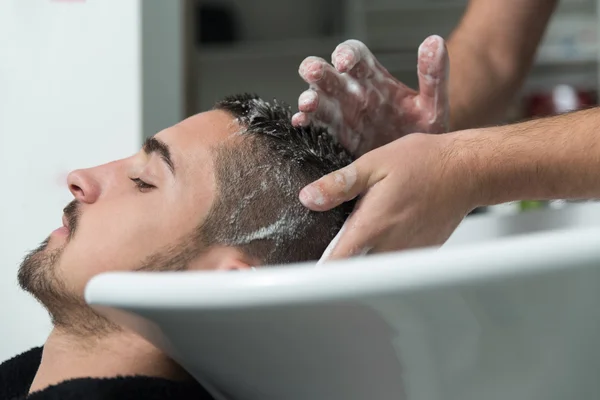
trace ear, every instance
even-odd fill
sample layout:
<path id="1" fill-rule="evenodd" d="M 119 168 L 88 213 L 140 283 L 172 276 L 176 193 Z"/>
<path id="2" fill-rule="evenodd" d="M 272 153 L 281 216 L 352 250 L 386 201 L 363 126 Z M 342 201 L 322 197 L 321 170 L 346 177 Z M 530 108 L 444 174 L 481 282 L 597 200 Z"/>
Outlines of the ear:
<path id="1" fill-rule="evenodd" d="M 237 249 L 232 247 L 213 247 L 202 253 L 190 266 L 189 270 L 210 270 L 231 271 L 249 269 L 253 266 L 258 265 L 258 262 L 256 262 Z"/>

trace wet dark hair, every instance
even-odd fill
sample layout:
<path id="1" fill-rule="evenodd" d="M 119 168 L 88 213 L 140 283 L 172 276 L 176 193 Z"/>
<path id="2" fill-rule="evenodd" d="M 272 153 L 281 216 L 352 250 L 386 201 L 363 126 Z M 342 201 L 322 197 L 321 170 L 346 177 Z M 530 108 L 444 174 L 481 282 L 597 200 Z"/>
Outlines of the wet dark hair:
<path id="1" fill-rule="evenodd" d="M 215 173 L 217 184 L 217 195 L 207 218 L 200 228 L 200 236 L 205 245 L 221 245 L 234 246 L 263 264 L 281 264 L 319 259 L 327 246 L 335 236 L 354 207 L 354 200 L 325 212 L 313 212 L 304 207 L 298 199 L 299 192 L 306 185 L 324 175 L 350 164 L 353 160 L 350 154 L 323 128 L 315 126 L 295 127 L 291 124 L 292 109 L 284 103 L 265 101 L 255 95 L 243 94 L 228 97 L 217 103 L 214 108 L 231 114 L 240 125 L 239 140 L 230 141 L 214 149 Z"/>

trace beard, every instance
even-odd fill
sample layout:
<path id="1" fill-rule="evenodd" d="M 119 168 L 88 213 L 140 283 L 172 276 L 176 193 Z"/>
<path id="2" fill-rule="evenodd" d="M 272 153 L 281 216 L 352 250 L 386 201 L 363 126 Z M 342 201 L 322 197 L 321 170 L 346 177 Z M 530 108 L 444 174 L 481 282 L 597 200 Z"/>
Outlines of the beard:
<path id="1" fill-rule="evenodd" d="M 79 218 L 79 210 L 77 201 L 72 201 L 64 210 L 64 214 L 68 221 L 69 231 L 66 241 L 60 248 L 48 249 L 50 238 L 46 239 L 41 245 L 26 256 L 21 264 L 18 275 L 18 281 L 21 288 L 34 296 L 47 310 L 54 326 L 70 334 L 82 337 L 98 337 L 122 331 L 122 328 L 95 311 L 85 302 L 83 298 L 70 291 L 60 270 L 59 264 L 63 251 L 74 237 L 78 226 Z M 189 264 L 208 248 L 201 229 L 185 236 L 172 245 L 164 247 L 146 257 L 134 271 L 160 272 L 165 271 L 184 271 L 188 269 Z"/>
<path id="2" fill-rule="evenodd" d="M 79 220 L 78 205 L 75 199 L 63 210 L 69 224 L 69 233 L 65 244 L 56 249 L 48 249 L 49 237 L 25 257 L 19 269 L 18 280 L 20 287 L 34 296 L 47 310 L 55 327 L 78 336 L 97 336 L 122 330 L 121 328 L 96 312 L 79 296 L 69 291 L 58 267 L 61 256 L 65 248 L 75 235 Z"/>

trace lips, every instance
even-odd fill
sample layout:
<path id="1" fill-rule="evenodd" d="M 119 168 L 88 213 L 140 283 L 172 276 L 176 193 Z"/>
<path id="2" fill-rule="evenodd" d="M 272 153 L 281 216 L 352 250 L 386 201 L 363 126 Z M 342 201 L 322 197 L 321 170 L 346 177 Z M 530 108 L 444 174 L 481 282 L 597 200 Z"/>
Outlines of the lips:
<path id="1" fill-rule="evenodd" d="M 62 220 L 64 229 L 68 234 L 70 238 L 76 232 L 78 221 L 79 212 L 78 205 L 79 205 L 77 201 L 73 199 L 63 210 Z"/>
<path id="2" fill-rule="evenodd" d="M 69 229 L 69 224 L 68 219 L 63 213 L 62 220 L 63 226 L 68 229 Z"/>

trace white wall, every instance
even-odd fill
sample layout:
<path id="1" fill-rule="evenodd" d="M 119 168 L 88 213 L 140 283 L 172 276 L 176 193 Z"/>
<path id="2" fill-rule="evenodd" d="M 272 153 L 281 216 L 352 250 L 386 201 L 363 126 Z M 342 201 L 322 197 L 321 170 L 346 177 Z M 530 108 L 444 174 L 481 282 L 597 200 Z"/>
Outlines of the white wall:
<path id="1" fill-rule="evenodd" d="M 173 1 L 155 0 L 142 0 L 141 5 L 142 35 L 141 39 L 142 51 L 142 101 L 143 105 L 142 116 L 142 132 L 146 138 L 180 121 L 184 116 L 184 81 L 183 77 L 184 65 L 184 54 L 183 27 L 181 23 L 183 12 L 183 3 L 178 0 Z"/>
<path id="2" fill-rule="evenodd" d="M 63 1 L 57 0 L 1 0 L 0 8 L 0 362 L 30 347 L 42 344 L 50 328 L 45 311 L 32 299 L 17 288 L 16 275 L 22 257 L 60 224 L 62 209 L 71 198 L 65 183 L 66 174 L 73 169 L 95 165 L 126 156 L 138 150 L 141 140 L 141 108 L 140 0 Z"/>

